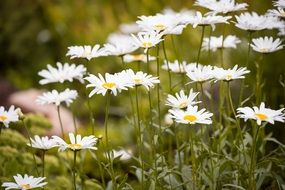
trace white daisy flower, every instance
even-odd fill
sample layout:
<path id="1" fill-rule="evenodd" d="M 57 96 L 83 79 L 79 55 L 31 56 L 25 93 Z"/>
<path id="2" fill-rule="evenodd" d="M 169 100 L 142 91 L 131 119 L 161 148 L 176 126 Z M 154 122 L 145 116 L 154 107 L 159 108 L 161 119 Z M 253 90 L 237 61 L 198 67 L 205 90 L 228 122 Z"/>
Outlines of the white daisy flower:
<path id="1" fill-rule="evenodd" d="M 145 52 L 146 53 L 149 48 L 154 47 L 164 39 L 162 39 L 162 35 L 163 34 L 152 31 L 153 32 L 141 32 L 136 35 L 138 36 L 136 36 L 132 34 L 134 41 L 138 46 L 145 49 L 144 53 Z"/>
<path id="2" fill-rule="evenodd" d="M 160 79 L 159 81 L 158 77 L 154 77 L 151 75 L 146 74 L 148 73 L 144 73 L 141 71 L 139 71 L 135 73 L 133 70 L 129 69 L 127 70 L 125 70 L 118 74 L 122 75 L 122 77 L 126 78 L 130 78 L 128 79 L 133 85 L 134 86 L 139 86 L 141 85 L 144 86 L 148 91 L 151 87 L 152 89 L 155 85 L 156 84 L 160 83 Z"/>
<path id="3" fill-rule="evenodd" d="M 235 16 L 237 21 L 235 25 L 237 27 L 243 30 L 252 31 L 257 31 L 267 29 L 279 28 L 282 26 L 282 22 L 276 17 L 269 16 L 265 15 L 259 15 L 255 12 L 250 13 L 248 12 L 244 13 L 243 13 L 239 16 Z"/>
<path id="4" fill-rule="evenodd" d="M 158 33 L 163 33 L 163 35 L 172 34 L 181 34 L 183 30 L 185 27 L 185 25 L 180 22 L 178 15 L 174 15 L 166 14 L 167 15 L 162 14 L 158 14 L 154 16 L 141 16 L 137 18 L 141 19 L 136 22 L 140 28 L 144 31 L 148 32 L 155 31 Z"/>
<path id="5" fill-rule="evenodd" d="M 174 122 L 171 116 L 171 114 L 167 113 L 166 115 L 165 113 L 164 120 L 165 124 L 171 126 Z"/>
<path id="6" fill-rule="evenodd" d="M 191 80 L 194 82 L 203 82 L 213 79 L 213 67 L 211 66 L 204 66 L 198 65 L 198 66 L 193 69 L 194 70 L 188 71 L 187 70 L 187 75 L 190 79 Z"/>
<path id="7" fill-rule="evenodd" d="M 224 38 L 224 43 L 223 40 L 223 36 L 215 37 L 213 36 L 209 38 L 204 38 L 203 41 L 202 46 L 202 50 L 204 50 L 208 51 L 210 47 L 210 50 L 215 52 L 217 49 L 226 48 L 234 48 L 234 50 L 241 41 L 240 40 L 240 39 L 233 35 L 229 35 Z"/>
<path id="8" fill-rule="evenodd" d="M 38 177 L 28 176 L 26 173 L 23 178 L 23 176 L 19 174 L 15 175 L 17 176 L 13 176 L 15 182 L 4 182 L 2 185 L 2 187 L 5 187 L 5 190 L 14 189 L 28 190 L 29 189 L 40 188 L 46 185 L 48 183 L 46 182 L 42 182 L 47 178 L 43 177 Z"/>
<path id="9" fill-rule="evenodd" d="M 72 46 L 68 47 L 68 51 L 66 55 L 66 56 L 70 56 L 70 59 L 79 58 L 84 58 L 90 61 L 93 58 L 104 56 L 105 56 L 105 52 L 100 49 L 100 44 L 99 46 L 98 44 L 93 47 L 88 45 L 89 46 Z"/>
<path id="10" fill-rule="evenodd" d="M 195 107 L 189 106 L 186 111 L 178 109 L 170 109 L 169 112 L 172 116 L 172 117 L 177 123 L 190 124 L 211 124 L 212 122 L 211 117 L 214 115 L 211 113 L 206 111 L 206 109 L 202 109 L 198 111 L 198 106 L 193 106 Z"/>
<path id="11" fill-rule="evenodd" d="M 125 63 L 135 62 L 137 61 L 146 63 L 147 61 L 147 56 L 144 54 L 137 54 L 135 55 L 127 54 L 123 56 L 123 59 Z M 149 61 L 154 61 L 157 59 L 153 56 L 149 56 Z"/>
<path id="12" fill-rule="evenodd" d="M 238 68 L 238 65 L 236 65 L 231 69 L 225 69 L 217 67 L 214 67 L 213 72 L 213 77 L 215 78 L 215 82 L 219 80 L 229 81 L 237 79 L 242 79 L 246 77 L 243 75 L 250 73 L 250 72 L 246 67 L 242 67 Z"/>
<path id="13" fill-rule="evenodd" d="M 194 101 L 196 97 L 197 97 L 199 93 L 193 92 L 193 89 L 191 89 L 188 96 L 185 94 L 183 90 L 182 90 L 178 93 L 175 94 L 175 96 L 168 94 L 166 102 L 166 106 L 167 105 L 173 108 L 183 109 L 189 107 L 187 106 L 192 106 L 196 104 L 200 103 L 200 101 Z"/>
<path id="14" fill-rule="evenodd" d="M 63 102 L 68 106 L 75 100 L 78 95 L 77 91 L 75 90 L 74 90 L 67 89 L 62 92 L 58 92 L 57 90 L 53 90 L 50 92 L 43 93 L 43 95 L 39 96 L 38 97 L 36 100 L 37 103 L 41 105 L 52 104 L 56 104 L 54 105 L 58 106 Z"/>
<path id="15" fill-rule="evenodd" d="M 274 6 L 276 7 L 285 8 L 285 0 L 276 0 L 278 1 L 274 1 Z"/>
<path id="16" fill-rule="evenodd" d="M 141 28 L 139 27 L 137 23 L 133 22 L 135 23 L 125 23 L 120 25 L 119 28 L 120 32 L 124 34 L 135 34 L 139 32 L 141 32 Z"/>
<path id="17" fill-rule="evenodd" d="M 48 139 L 50 138 L 48 136 L 40 137 L 37 135 L 36 136 L 35 134 L 34 139 L 30 138 L 32 144 L 28 143 L 27 145 L 31 147 L 44 150 L 48 150 L 56 146 L 56 142 L 52 139 Z"/>
<path id="18" fill-rule="evenodd" d="M 75 136 L 73 133 L 69 133 L 69 138 L 70 142 L 69 144 L 67 143 L 61 138 L 57 136 L 52 136 L 52 138 L 56 143 L 59 148 L 58 151 L 63 151 L 67 149 L 71 149 L 73 151 L 80 151 L 78 150 L 88 149 L 97 150 L 97 147 L 94 146 L 96 145 L 98 139 L 93 135 L 87 136 L 82 138 L 79 134 Z"/>
<path id="19" fill-rule="evenodd" d="M 167 70 L 168 70 L 168 67 L 171 72 L 178 73 L 186 73 L 188 71 L 192 71 L 196 68 L 197 64 L 198 63 L 187 63 L 186 61 L 182 61 L 180 64 L 178 60 L 176 60 L 173 62 L 168 62 L 168 66 L 167 64 L 167 62 L 165 59 L 163 66 L 162 64 L 162 69 Z M 198 65 L 200 65 L 199 63 Z"/>
<path id="20" fill-rule="evenodd" d="M 233 17 L 229 16 L 225 16 L 227 17 L 222 16 L 218 16 L 214 15 L 203 16 L 201 12 L 197 11 L 195 16 L 192 16 L 184 17 L 184 23 L 185 21 L 188 25 L 189 24 L 193 25 L 193 28 L 196 28 L 198 26 L 211 26 L 215 31 L 215 24 L 226 23 L 226 24 L 230 23 L 227 21 Z"/>
<path id="21" fill-rule="evenodd" d="M 194 5 L 206 8 L 210 10 L 211 10 L 210 14 L 216 14 L 221 13 L 225 14 L 227 13 L 239 11 L 246 10 L 248 5 L 247 3 L 235 3 L 235 0 L 196 0 L 196 1 L 194 4 Z"/>
<path id="22" fill-rule="evenodd" d="M 131 159 L 133 154 L 131 150 L 119 149 L 121 150 L 113 150 L 110 152 L 110 156 L 111 154 L 113 158 L 118 158 L 122 161 L 126 161 Z"/>
<path id="23" fill-rule="evenodd" d="M 6 128 L 10 127 L 9 126 L 9 123 L 12 122 L 17 122 L 19 120 L 19 116 L 16 108 L 16 111 L 15 108 L 13 105 L 8 109 L 10 110 L 6 111 L 4 107 L 1 106 L 0 109 L 0 123 L 3 123 Z"/>
<path id="24" fill-rule="evenodd" d="M 259 126 L 263 122 L 268 122 L 272 124 L 274 124 L 275 121 L 284 122 L 285 120 L 285 114 L 283 113 L 284 109 L 284 108 L 278 110 L 274 110 L 267 108 L 265 108 L 265 106 L 264 102 L 262 102 L 259 108 L 255 106 L 253 108 L 247 107 L 242 107 L 237 109 L 237 113 L 238 113 L 237 117 L 243 118 L 246 122 L 249 119 L 257 120 L 256 121 Z"/>
<path id="25" fill-rule="evenodd" d="M 47 70 L 42 70 L 39 72 L 38 73 L 39 76 L 43 77 L 43 79 L 41 79 L 39 83 L 42 85 L 46 85 L 45 84 L 58 82 L 63 83 L 64 81 L 68 81 L 71 82 L 75 79 L 80 81 L 82 83 L 84 82 L 83 77 L 86 72 L 87 69 L 82 65 L 77 65 L 77 66 L 74 64 L 69 65 L 68 63 L 63 64 L 59 62 L 57 62 L 57 68 L 50 65 L 47 65 Z"/>
<path id="26" fill-rule="evenodd" d="M 102 94 L 104 97 L 106 93 L 109 90 L 116 96 L 118 92 L 120 92 L 123 90 L 127 90 L 127 87 L 132 87 L 133 85 L 129 82 L 131 81 L 127 81 L 127 78 L 122 77 L 122 75 L 117 74 L 119 73 L 112 74 L 106 73 L 105 76 L 105 78 L 100 74 L 99 73 L 98 77 L 92 74 L 85 78 L 90 84 L 87 85 L 87 89 L 88 88 L 90 87 L 95 88 L 90 92 L 89 97 L 91 97 L 95 94 Z"/>
<path id="27" fill-rule="evenodd" d="M 267 15 L 275 17 L 285 18 L 285 13 L 284 9 L 280 8 L 276 9 L 278 10 L 272 9 L 271 9 L 267 11 Z"/>
<path id="28" fill-rule="evenodd" d="M 279 50 L 283 48 L 285 46 L 280 44 L 282 44 L 282 41 L 278 38 L 275 40 L 273 40 L 273 37 L 267 37 L 267 36 L 263 38 L 262 37 L 258 38 L 252 39 L 252 44 L 250 44 L 254 51 L 262 53 L 271 53 Z"/>

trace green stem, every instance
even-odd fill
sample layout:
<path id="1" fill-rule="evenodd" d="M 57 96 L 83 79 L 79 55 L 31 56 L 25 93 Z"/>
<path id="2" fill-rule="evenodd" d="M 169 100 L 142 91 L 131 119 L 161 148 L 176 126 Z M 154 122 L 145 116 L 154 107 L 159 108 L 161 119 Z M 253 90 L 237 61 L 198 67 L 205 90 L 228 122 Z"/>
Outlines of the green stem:
<path id="1" fill-rule="evenodd" d="M 158 112 L 158 121 L 160 133 L 160 136 L 162 132 L 161 125 L 161 116 L 160 101 L 160 83 L 158 83 L 157 86 L 157 90 L 158 106 L 157 104 Z M 160 71 L 159 56 L 159 44 L 157 47 L 157 77 L 160 78 Z"/>
<path id="2" fill-rule="evenodd" d="M 254 174 L 255 167 L 256 151 L 256 143 L 258 135 L 258 134 L 260 127 L 255 124 L 254 128 L 255 127 L 257 127 L 257 130 L 253 130 L 255 131 L 252 147 L 251 161 L 250 164 L 250 188 L 251 190 L 255 190 L 256 188 L 256 186 Z"/>
<path id="3" fill-rule="evenodd" d="M 173 91 L 172 90 L 172 82 L 170 69 L 169 64 L 168 58 L 166 52 L 164 39 L 162 42 L 164 56 L 167 64 L 168 75 L 169 81 L 169 92 Z"/>
<path id="4" fill-rule="evenodd" d="M 76 190 L 76 163 L 77 151 L 74 151 L 74 157 L 73 162 L 74 160 L 73 164 L 73 168 L 72 170 L 73 176 L 73 184 L 74 190 Z"/>
<path id="5" fill-rule="evenodd" d="M 42 150 L 42 177 L 46 176 L 45 175 L 45 156 L 46 150 Z"/>
<path id="6" fill-rule="evenodd" d="M 63 126 L 60 112 L 60 106 L 57 106 L 57 112 L 60 125 L 61 129 L 62 138 L 64 139 L 65 138 Z"/>
<path id="7" fill-rule="evenodd" d="M 72 114 L 73 119 L 74 131 L 75 135 L 77 135 L 77 129 L 76 118 L 74 112 Z"/>
<path id="8" fill-rule="evenodd" d="M 212 31 L 212 27 L 208 27 L 210 28 L 209 36 L 208 49 L 208 59 L 210 62 L 211 58 L 211 48 L 210 50 L 211 44 L 211 39 Z"/>
<path id="9" fill-rule="evenodd" d="M 93 112 L 91 107 L 90 100 L 88 96 L 87 89 L 86 90 L 87 104 L 87 105 L 89 112 L 89 118 L 91 122 L 92 126 L 92 135 L 96 134 L 95 133 L 95 121 Z"/>
<path id="10" fill-rule="evenodd" d="M 174 39 L 173 35 L 169 35 L 171 36 L 171 40 L 173 49 L 176 56 L 176 58 L 178 61 L 179 63 L 180 61 L 180 56 L 178 51 L 177 51 Z"/>
<path id="11" fill-rule="evenodd" d="M 200 41 L 198 53 L 197 58 L 196 66 L 198 66 L 200 60 L 200 56 L 202 47 L 203 40 L 205 31 L 205 27 L 203 24 L 202 28 L 202 32 Z"/>
<path id="12" fill-rule="evenodd" d="M 190 127 L 190 136 L 189 141 L 190 145 L 191 155 L 192 168 L 193 174 L 192 179 L 193 177 L 193 184 L 195 188 L 197 185 L 197 174 L 196 159 L 194 147 L 194 133 L 193 135 L 194 126 L 190 126 L 192 125 L 188 126 Z"/>
<path id="13" fill-rule="evenodd" d="M 262 54 L 258 65 L 258 62 L 256 65 L 257 69 L 256 80 L 256 105 L 259 105 L 261 103 L 262 95 L 262 86 L 261 82 L 262 72 L 262 65 L 263 67 L 262 63 L 264 58 L 264 54 Z"/>

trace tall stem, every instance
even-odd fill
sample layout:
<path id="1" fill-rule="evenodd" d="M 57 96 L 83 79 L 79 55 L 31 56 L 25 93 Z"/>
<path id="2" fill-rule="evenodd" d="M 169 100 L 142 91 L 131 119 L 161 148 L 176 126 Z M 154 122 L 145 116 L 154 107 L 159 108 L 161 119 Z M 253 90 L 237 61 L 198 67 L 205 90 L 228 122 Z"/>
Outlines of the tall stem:
<path id="1" fill-rule="evenodd" d="M 74 160 L 73 165 L 72 171 L 73 175 L 73 184 L 74 190 L 76 190 L 76 162 L 77 152 L 75 149 L 74 153 L 74 157 L 73 162 Z"/>
<path id="2" fill-rule="evenodd" d="M 164 39 L 162 42 L 164 56 L 167 64 L 168 75 L 169 81 L 169 92 L 173 91 L 172 90 L 172 82 L 170 69 L 169 64 L 168 58 L 166 52 Z"/>
<path id="3" fill-rule="evenodd" d="M 42 150 L 42 177 L 46 176 L 45 175 L 45 156 L 46 150 Z"/>
<path id="4" fill-rule="evenodd" d="M 255 177 L 254 173 L 255 167 L 256 151 L 256 143 L 258 135 L 258 134 L 260 127 L 255 124 L 254 128 L 255 127 L 257 127 L 257 130 L 253 130 L 255 131 L 252 147 L 251 159 L 250 166 L 250 188 L 251 190 L 255 190 L 256 188 Z"/>
<path id="5" fill-rule="evenodd" d="M 158 102 L 157 106 L 158 110 L 158 121 L 160 133 L 160 136 L 162 131 L 161 128 L 161 116 L 160 101 L 160 83 L 158 83 L 157 86 L 157 94 Z M 157 76 L 159 79 L 160 75 L 160 71 L 159 56 L 159 44 L 157 47 Z"/>
<path id="6" fill-rule="evenodd" d="M 60 106 L 57 106 L 57 112 L 60 125 L 61 129 L 62 138 L 64 139 L 65 138 L 63 126 L 60 112 Z"/>
<path id="7" fill-rule="evenodd" d="M 196 157 L 194 147 L 194 136 L 193 134 L 194 126 L 190 126 L 192 125 L 188 126 L 190 127 L 190 137 L 189 141 L 190 145 L 191 155 L 192 168 L 193 174 L 192 172 L 193 184 L 195 188 L 197 185 L 197 172 L 196 161 Z"/>
<path id="8" fill-rule="evenodd" d="M 261 101 L 262 97 L 262 86 L 261 82 L 263 81 L 261 81 L 262 75 L 262 65 L 263 67 L 262 63 L 264 58 L 264 54 L 261 54 L 261 57 L 259 63 L 256 64 L 257 71 L 256 76 L 256 94 L 255 92 L 256 98 L 256 105 L 259 105 Z"/>
<path id="9" fill-rule="evenodd" d="M 208 49 L 208 59 L 210 62 L 211 58 L 211 41 L 212 31 L 212 27 L 208 27 L 210 28 L 209 36 Z"/>
<path id="10" fill-rule="evenodd" d="M 202 28 L 202 32 L 200 41 L 198 53 L 197 58 L 196 66 L 198 66 L 200 60 L 200 56 L 202 47 L 203 40 L 205 31 L 205 27 L 203 24 Z"/>

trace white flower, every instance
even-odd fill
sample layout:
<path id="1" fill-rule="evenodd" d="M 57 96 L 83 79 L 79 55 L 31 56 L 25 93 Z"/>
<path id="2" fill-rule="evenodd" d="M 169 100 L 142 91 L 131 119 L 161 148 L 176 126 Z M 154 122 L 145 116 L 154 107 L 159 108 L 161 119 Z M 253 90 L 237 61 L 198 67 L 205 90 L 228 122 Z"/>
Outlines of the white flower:
<path id="1" fill-rule="evenodd" d="M 187 71 L 187 75 L 192 81 L 197 82 L 203 82 L 213 79 L 213 67 L 211 66 L 204 66 L 198 65 L 198 67 L 195 67 L 193 70 Z"/>
<path id="2" fill-rule="evenodd" d="M 141 19 L 136 22 L 140 28 L 144 31 L 148 32 L 155 31 L 158 33 L 163 33 L 164 35 L 169 34 L 181 34 L 185 25 L 180 22 L 179 17 L 178 15 L 173 15 L 169 14 L 163 15 L 165 14 L 158 14 L 154 16 L 141 16 L 137 18 Z"/>
<path id="3" fill-rule="evenodd" d="M 144 54 L 137 54 L 135 55 L 127 54 L 123 56 L 123 59 L 125 63 L 128 63 L 137 61 L 146 63 L 147 61 L 147 56 Z M 149 61 L 154 61 L 157 59 L 153 56 L 149 56 Z"/>
<path id="4" fill-rule="evenodd" d="M 52 139 L 48 139 L 50 138 L 48 136 L 40 137 L 37 135 L 36 136 L 35 134 L 34 139 L 30 138 L 32 144 L 28 143 L 27 145 L 31 147 L 44 150 L 48 150 L 56 146 L 56 142 Z"/>
<path id="5" fill-rule="evenodd" d="M 81 135 L 77 134 L 75 138 L 75 136 L 73 133 L 69 133 L 69 136 L 70 144 L 66 143 L 63 139 L 57 136 L 52 136 L 52 138 L 56 143 L 59 147 L 58 151 L 63 151 L 67 149 L 71 149 L 72 151 L 76 151 L 86 149 L 98 150 L 96 149 L 98 148 L 94 146 L 96 145 L 98 139 L 93 135 L 87 136 L 82 138 Z"/>
<path id="6" fill-rule="evenodd" d="M 13 176 L 14 179 L 16 183 L 12 182 L 4 182 L 2 185 L 2 187 L 5 187 L 5 190 L 14 189 L 18 189 L 25 190 L 37 188 L 45 186 L 48 183 L 46 182 L 42 182 L 47 178 L 43 177 L 38 177 L 28 176 L 26 173 L 23 178 L 23 176 L 19 174 L 15 175 L 17 176 Z"/>
<path id="7" fill-rule="evenodd" d="M 194 5 L 203 7 L 208 9 L 211 10 L 210 14 L 224 13 L 222 14 L 224 14 L 237 11 L 246 10 L 246 7 L 249 5 L 245 3 L 235 3 L 235 0 L 196 0 L 196 1 L 194 4 Z"/>
<path id="8" fill-rule="evenodd" d="M 273 37 L 267 37 L 267 36 L 263 38 L 262 37 L 254 39 L 252 39 L 252 44 L 250 44 L 253 49 L 254 50 L 261 53 L 269 53 L 277 51 L 283 48 L 285 46 L 280 44 L 282 44 L 282 41 L 278 38 L 275 40 L 273 40 Z"/>
<path id="9" fill-rule="evenodd" d="M 41 105 L 50 104 L 54 104 L 57 106 L 58 106 L 63 102 L 65 102 L 68 107 L 76 98 L 78 94 L 76 90 L 73 90 L 67 89 L 62 92 L 58 92 L 57 90 L 53 90 L 50 92 L 43 93 L 43 95 L 38 97 L 36 100 L 37 103 Z"/>
<path id="10" fill-rule="evenodd" d="M 174 123 L 173 118 L 172 120 L 171 114 L 167 113 L 166 115 L 165 113 L 164 120 L 165 124 L 170 126 L 171 125 Z"/>
<path id="11" fill-rule="evenodd" d="M 132 34 L 134 41 L 138 46 L 144 48 L 145 50 L 144 52 L 146 53 L 149 48 L 154 47 L 163 40 L 162 38 L 162 34 L 153 31 L 151 32 L 141 32 L 136 35 L 138 36 L 136 36 Z"/>
<path id="12" fill-rule="evenodd" d="M 204 109 L 202 109 L 198 111 L 198 106 L 193 106 L 195 107 L 189 106 L 186 111 L 178 109 L 171 109 L 170 108 L 169 113 L 172 114 L 172 118 L 175 119 L 176 122 L 186 124 L 211 124 L 212 122 L 211 118 L 213 114 L 208 112 Z"/>
<path id="13" fill-rule="evenodd" d="M 285 18 L 285 13 L 284 9 L 280 8 L 276 9 L 278 10 L 272 9 L 271 9 L 267 11 L 267 15 L 275 17 Z"/>
<path id="14" fill-rule="evenodd" d="M 140 27 L 135 23 L 123 23 L 125 24 L 121 24 L 119 27 L 120 32 L 122 32 L 124 34 L 130 34 L 137 33 L 141 31 Z"/>
<path id="15" fill-rule="evenodd" d="M 285 114 L 283 112 L 284 108 L 278 110 L 274 110 L 267 108 L 265 108 L 265 105 L 262 101 L 259 108 L 255 106 L 253 108 L 247 107 L 242 107 L 237 109 L 238 115 L 236 116 L 242 118 L 246 121 L 249 119 L 257 120 L 256 121 L 259 126 L 263 121 L 268 122 L 272 124 L 274 124 L 275 121 L 284 122 L 285 118 Z"/>
<path id="16" fill-rule="evenodd" d="M 278 36 L 285 36 L 285 24 L 284 27 L 280 28 L 279 29 Z"/>
<path id="17" fill-rule="evenodd" d="M 167 62 L 165 59 L 163 66 L 162 64 L 162 69 L 167 70 L 168 70 L 168 67 L 171 72 L 178 73 L 186 73 L 188 71 L 192 71 L 196 68 L 197 64 L 198 63 L 187 63 L 186 61 L 182 61 L 180 64 L 178 60 L 176 60 L 173 62 L 168 62 L 168 66 L 167 66 Z M 199 63 L 198 65 L 200 65 Z"/>
<path id="18" fill-rule="evenodd" d="M 133 70 L 130 69 L 126 70 L 125 70 L 118 74 L 122 75 L 122 77 L 126 78 L 130 78 L 128 79 L 133 86 L 138 86 L 142 85 L 143 86 L 148 90 L 150 89 L 148 88 L 153 88 L 155 85 L 156 84 L 160 83 L 160 79 L 159 81 L 158 77 L 154 77 L 151 75 L 146 74 L 148 73 L 144 73 L 141 71 L 139 71 L 135 73 Z"/>
<path id="19" fill-rule="evenodd" d="M 229 81 L 237 79 L 242 79 L 246 77 L 242 76 L 251 72 L 245 67 L 242 67 L 238 68 L 238 65 L 236 65 L 231 69 L 226 69 L 215 67 L 214 66 L 213 73 L 213 77 L 215 78 L 215 82 L 219 80 Z"/>
<path id="20" fill-rule="evenodd" d="M 209 38 L 205 38 L 203 39 L 202 48 L 204 50 L 209 50 L 209 49 L 215 52 L 217 49 L 226 48 L 236 48 L 239 43 L 241 42 L 240 39 L 233 35 L 229 35 L 224 38 L 224 43 L 223 40 L 223 36 L 215 37 L 213 36 Z"/>
<path id="21" fill-rule="evenodd" d="M 84 58 L 88 60 L 92 60 L 90 59 L 103 56 L 105 56 L 105 53 L 100 49 L 100 45 L 95 45 L 94 47 L 90 46 L 72 46 L 68 47 L 68 51 L 66 55 L 66 56 L 70 56 L 71 59 L 78 58 Z"/>
<path id="22" fill-rule="evenodd" d="M 276 7 L 285 8 L 285 0 L 276 0 L 278 1 L 274 1 L 274 6 Z"/>
<path id="23" fill-rule="evenodd" d="M 69 65 L 68 63 L 63 64 L 59 62 L 57 62 L 57 68 L 50 66 L 52 65 L 47 65 L 47 70 L 42 70 L 37 74 L 42 77 L 44 78 L 42 79 L 41 79 L 39 83 L 42 85 L 44 85 L 50 83 L 58 82 L 63 83 L 64 81 L 68 81 L 72 82 L 75 79 L 79 80 L 82 84 L 84 82 L 83 77 L 86 72 L 86 68 L 82 65 L 77 65 L 77 66 L 74 64 Z"/>
<path id="24" fill-rule="evenodd" d="M 19 120 L 19 116 L 17 112 L 18 111 L 14 109 L 16 108 L 12 105 L 7 112 L 4 107 L 1 106 L 0 109 L 0 123 L 3 123 L 6 128 L 10 127 L 9 126 L 9 123 L 12 122 L 17 122 Z"/>
<path id="25" fill-rule="evenodd" d="M 229 16 L 225 16 L 227 17 L 222 16 L 218 16 L 214 15 L 203 16 L 201 12 L 197 11 L 195 16 L 191 16 L 191 15 L 187 17 L 184 17 L 184 22 L 186 22 L 188 24 L 192 24 L 194 29 L 195 28 L 198 26 L 208 26 L 210 25 L 215 31 L 215 24 L 226 23 L 226 24 L 230 23 L 227 21 L 233 17 Z"/>
<path id="26" fill-rule="evenodd" d="M 234 25 L 237 27 L 244 30 L 253 31 L 257 31 L 267 29 L 279 28 L 282 26 L 282 22 L 276 17 L 269 16 L 265 15 L 259 15 L 255 12 L 250 13 L 248 12 L 244 13 L 243 13 L 239 16 L 235 16 L 237 21 L 238 22 Z"/>
<path id="27" fill-rule="evenodd" d="M 121 149 L 119 150 L 113 150 L 109 153 L 114 157 L 112 158 L 118 158 L 122 161 L 126 161 L 132 158 L 132 154 L 133 154 L 131 150 L 127 150 Z"/>
<path id="28" fill-rule="evenodd" d="M 178 93 L 175 94 L 175 96 L 168 94 L 166 102 L 166 105 L 171 106 L 173 108 L 183 109 L 189 107 L 187 106 L 192 106 L 196 104 L 200 103 L 200 101 L 194 101 L 197 96 L 200 93 L 195 93 L 194 94 L 193 89 L 191 89 L 188 96 L 185 94 L 183 90 L 182 90 Z"/>
<path id="29" fill-rule="evenodd" d="M 90 87 L 95 88 L 90 92 L 89 97 L 93 96 L 95 94 L 102 94 L 104 97 L 106 93 L 109 90 L 116 96 L 118 92 L 120 92 L 123 90 L 127 90 L 127 87 L 132 87 L 132 85 L 129 80 L 128 82 L 127 79 L 127 78 L 122 77 L 122 75 L 117 74 L 119 73 L 112 74 L 106 73 L 105 75 L 105 79 L 100 73 L 98 76 L 98 77 L 92 74 L 85 78 L 90 84 L 87 85 L 87 89 L 88 88 Z"/>

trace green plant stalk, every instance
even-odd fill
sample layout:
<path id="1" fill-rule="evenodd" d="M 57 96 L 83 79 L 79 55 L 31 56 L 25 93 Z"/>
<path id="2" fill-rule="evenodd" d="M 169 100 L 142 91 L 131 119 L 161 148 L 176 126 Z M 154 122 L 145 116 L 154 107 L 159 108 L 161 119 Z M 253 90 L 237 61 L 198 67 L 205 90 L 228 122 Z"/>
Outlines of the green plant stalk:
<path id="1" fill-rule="evenodd" d="M 92 135 L 96 134 L 95 133 L 95 121 L 93 112 L 91 107 L 90 100 L 88 96 L 87 90 L 86 88 L 86 92 L 84 93 L 86 93 L 87 101 L 87 105 L 89 112 L 89 118 L 91 122 L 92 126 Z"/>
<path id="2" fill-rule="evenodd" d="M 65 139 L 64 131 L 61 117 L 60 110 L 60 106 L 57 106 L 57 112 L 60 125 L 62 138 Z"/>
<path id="3" fill-rule="evenodd" d="M 161 115 L 160 100 L 160 83 L 158 83 L 157 86 L 157 94 L 158 102 L 157 106 L 158 112 L 158 119 L 159 131 L 160 129 L 159 134 L 162 135 L 161 122 Z M 159 56 L 159 44 L 157 47 L 157 76 L 159 79 L 160 75 L 160 71 Z"/>
<path id="4" fill-rule="evenodd" d="M 179 167 L 178 165 L 179 169 L 180 173 L 182 170 L 182 161 L 180 153 L 180 145 L 179 140 L 178 131 L 175 120 L 174 123 L 175 134 L 176 146 L 178 155 Z"/>
<path id="5" fill-rule="evenodd" d="M 46 176 L 45 175 L 45 156 L 46 150 L 43 149 L 42 152 L 42 177 Z"/>
<path id="6" fill-rule="evenodd" d="M 73 184 L 74 190 L 76 190 L 76 163 L 77 151 L 76 150 L 72 152 L 74 152 L 73 166 L 72 170 L 73 178 Z"/>
<path id="7" fill-rule="evenodd" d="M 197 172 L 196 161 L 196 157 L 194 147 L 194 137 L 193 133 L 194 127 L 190 125 L 189 128 L 190 126 L 190 136 L 189 140 L 191 153 L 192 171 L 193 171 L 192 173 L 192 177 L 193 183 L 196 188 L 197 184 Z"/>
<path id="8" fill-rule="evenodd" d="M 203 40 L 205 32 L 205 27 L 207 26 L 203 25 L 202 26 L 202 32 L 199 46 L 197 58 L 196 67 L 198 66 L 200 60 L 200 56 L 202 47 Z"/>
<path id="9" fill-rule="evenodd" d="M 256 105 L 259 105 L 261 103 L 262 95 L 262 86 L 261 82 L 262 74 L 262 65 L 263 67 L 262 63 L 264 58 L 264 54 L 261 54 L 260 63 L 258 64 L 256 64 L 257 69 L 256 82 Z"/>
<path id="10" fill-rule="evenodd" d="M 169 64 L 168 58 L 166 52 L 164 39 L 162 42 L 164 56 L 167 64 L 168 75 L 169 81 L 169 92 L 172 92 L 172 82 L 170 69 Z"/>
<path id="11" fill-rule="evenodd" d="M 74 132 L 76 136 L 78 131 L 77 130 L 76 118 L 74 112 L 72 114 L 73 119 L 74 131 Z"/>
<path id="12" fill-rule="evenodd" d="M 171 39 L 171 41 L 174 53 L 175 53 L 176 58 L 180 64 L 180 57 L 179 53 L 176 48 L 174 37 L 174 35 L 170 35 Z"/>
<path id="13" fill-rule="evenodd" d="M 212 31 L 212 27 L 208 27 L 210 28 L 209 36 L 208 49 L 208 60 L 211 60 L 211 48 L 210 50 L 211 45 L 211 41 L 210 38 L 211 40 Z"/>

